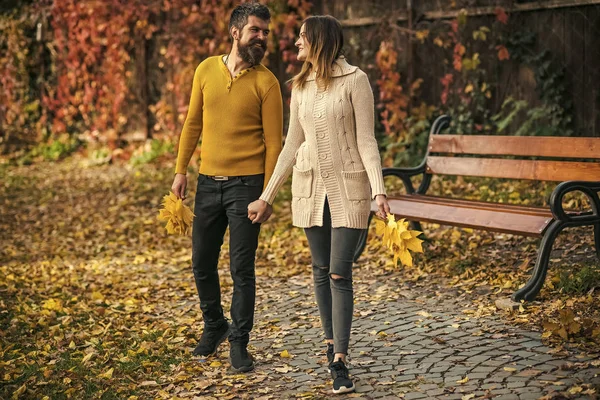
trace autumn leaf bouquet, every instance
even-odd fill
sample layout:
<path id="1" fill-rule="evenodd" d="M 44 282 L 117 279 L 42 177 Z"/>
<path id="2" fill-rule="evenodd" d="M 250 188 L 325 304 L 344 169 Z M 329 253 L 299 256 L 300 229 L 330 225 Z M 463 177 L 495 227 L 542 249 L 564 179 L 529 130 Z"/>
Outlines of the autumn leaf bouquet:
<path id="1" fill-rule="evenodd" d="M 162 221 L 166 221 L 166 229 L 169 234 L 189 235 L 191 225 L 194 215 L 190 208 L 183 203 L 182 199 L 177 197 L 174 193 L 171 192 L 163 197 L 162 205 L 162 209 L 159 210 L 158 220 Z"/>
<path id="2" fill-rule="evenodd" d="M 423 240 L 417 238 L 422 232 L 414 230 L 409 230 L 409 222 L 404 219 L 396 220 L 394 214 L 389 214 L 386 220 L 380 219 L 376 219 L 376 235 L 382 238 L 382 244 L 392 251 L 394 258 L 394 266 L 399 259 L 404 266 L 413 266 L 412 257 L 410 251 L 414 252 L 423 253 L 422 244 Z"/>

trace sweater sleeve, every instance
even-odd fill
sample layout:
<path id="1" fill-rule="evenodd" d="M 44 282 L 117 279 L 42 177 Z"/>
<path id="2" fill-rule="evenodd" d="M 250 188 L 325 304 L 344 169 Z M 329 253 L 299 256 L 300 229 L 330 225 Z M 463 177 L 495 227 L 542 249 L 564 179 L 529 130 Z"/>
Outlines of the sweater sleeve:
<path id="1" fill-rule="evenodd" d="M 362 70 L 357 70 L 356 74 L 355 85 L 351 93 L 354 111 L 358 150 L 363 164 L 365 167 L 371 187 L 372 198 L 378 195 L 386 195 L 382 172 L 380 155 L 374 132 L 374 99 L 372 90 L 367 76 Z"/>
<path id="2" fill-rule="evenodd" d="M 290 174 L 295 161 L 296 152 L 305 139 L 304 133 L 298 118 L 298 104 L 296 91 L 292 91 L 290 110 L 290 118 L 288 131 L 283 149 L 278 158 L 275 168 L 271 177 L 260 198 L 270 204 L 272 204 L 279 190 Z"/>
<path id="3" fill-rule="evenodd" d="M 178 153 L 176 167 L 176 173 L 185 175 L 187 171 L 187 167 L 201 135 L 203 123 L 203 95 L 202 91 L 200 65 L 195 71 L 192 88 L 191 96 L 187 116 L 182 131 L 179 142 Z"/>
<path id="4" fill-rule="evenodd" d="M 283 109 L 281 91 L 277 80 L 274 85 L 269 90 L 263 100 L 261 111 L 262 113 L 262 120 L 265 148 L 265 187 L 273 173 L 277 160 L 282 148 L 283 114 Z"/>

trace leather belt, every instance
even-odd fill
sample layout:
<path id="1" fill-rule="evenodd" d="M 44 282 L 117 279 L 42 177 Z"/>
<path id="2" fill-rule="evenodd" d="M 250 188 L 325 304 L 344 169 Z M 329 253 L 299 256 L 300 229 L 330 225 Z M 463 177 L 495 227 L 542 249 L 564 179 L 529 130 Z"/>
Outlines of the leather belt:
<path id="1" fill-rule="evenodd" d="M 229 181 L 227 180 L 232 179 L 236 177 L 220 176 L 206 176 L 216 181 Z"/>

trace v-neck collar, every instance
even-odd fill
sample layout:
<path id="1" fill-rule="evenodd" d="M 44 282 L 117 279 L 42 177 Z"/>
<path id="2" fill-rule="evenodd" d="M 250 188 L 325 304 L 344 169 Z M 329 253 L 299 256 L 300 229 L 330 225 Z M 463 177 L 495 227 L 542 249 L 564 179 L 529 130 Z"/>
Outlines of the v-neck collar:
<path id="1" fill-rule="evenodd" d="M 236 75 L 232 77 L 231 73 L 226 64 L 224 59 L 226 56 L 226 54 L 224 54 L 219 57 L 221 67 L 227 78 L 230 86 L 234 81 L 238 80 L 245 75 L 252 71 L 256 69 L 257 65 L 244 69 L 243 69 Z"/>

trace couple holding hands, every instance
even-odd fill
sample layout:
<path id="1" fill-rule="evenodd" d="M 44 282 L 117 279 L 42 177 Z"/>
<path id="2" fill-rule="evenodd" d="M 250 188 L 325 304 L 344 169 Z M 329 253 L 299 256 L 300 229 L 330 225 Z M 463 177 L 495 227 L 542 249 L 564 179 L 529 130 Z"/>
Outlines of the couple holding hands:
<path id="1" fill-rule="evenodd" d="M 200 171 L 195 198 L 192 240 L 192 265 L 204 321 L 204 331 L 193 354 L 204 356 L 214 354 L 224 339 L 229 339 L 231 368 L 241 373 L 254 369 L 254 360 L 247 347 L 254 319 L 255 297 L 255 256 L 261 224 L 272 214 L 272 203 L 284 182 L 292 174 L 292 204 L 293 224 L 305 230 L 311 252 L 315 295 L 326 342 L 326 353 L 335 394 L 354 391 L 354 384 L 348 372 L 347 357 L 353 313 L 352 265 L 354 253 L 361 235 L 368 226 L 371 200 L 375 199 L 379 208 L 378 215 L 384 217 L 389 211 L 382 175 L 380 157 L 374 133 L 374 99 L 367 75 L 357 67 L 349 64 L 342 54 L 343 34 L 340 22 L 331 16 L 311 16 L 303 22 L 296 45 L 298 60 L 303 61 L 301 72 L 293 78 L 288 133 L 282 150 L 283 110 L 280 87 L 276 78 L 261 62 L 266 51 L 270 14 L 266 6 L 256 3 L 243 3 L 233 10 L 229 24 L 233 45 L 229 54 L 207 58 L 196 68 L 188 113 L 181 135 L 172 191 L 180 198 L 185 198 L 187 166 L 202 134 Z M 223 313 L 217 264 L 225 230 L 230 227 L 230 271 L 234 283 L 229 325 Z"/>

